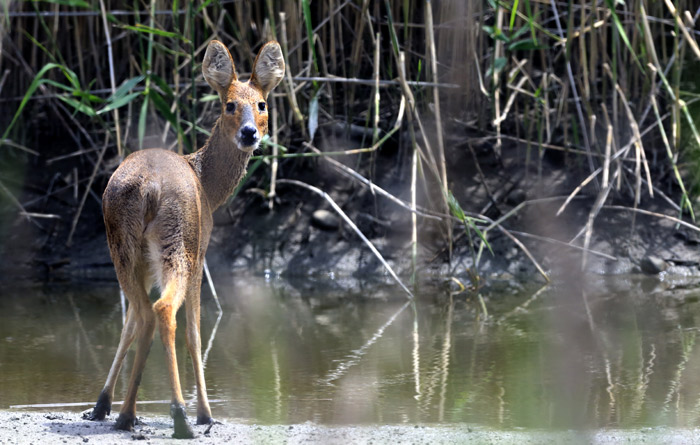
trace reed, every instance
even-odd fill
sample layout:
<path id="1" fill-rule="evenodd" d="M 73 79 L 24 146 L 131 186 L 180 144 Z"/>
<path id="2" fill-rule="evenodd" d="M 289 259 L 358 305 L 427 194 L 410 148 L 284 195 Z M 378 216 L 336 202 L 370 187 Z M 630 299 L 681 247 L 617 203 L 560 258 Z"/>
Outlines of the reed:
<path id="1" fill-rule="evenodd" d="M 0 23 L 0 157 L 40 157 L 44 162 L 69 155 L 73 162 L 54 163 L 64 176 L 78 167 L 82 199 L 71 218 L 78 231 L 81 208 L 93 188 L 98 194 L 115 163 L 110 161 L 151 144 L 188 152 L 205 141 L 217 101 L 202 79 L 199 67 L 206 43 L 214 38 L 227 42 L 235 60 L 250 68 L 256 49 L 271 37 L 281 41 L 288 68 L 282 89 L 272 97 L 275 112 L 267 151 L 253 161 L 247 178 L 269 194 L 270 209 L 281 179 L 306 157 L 353 156 L 357 176 L 375 181 L 379 153 L 385 165 L 397 164 L 403 172 L 398 199 L 413 214 L 411 252 L 415 264 L 421 250 L 420 224 L 438 226 L 448 258 L 454 242 L 466 242 L 474 256 L 474 273 L 492 227 L 475 210 L 485 205 L 452 186 L 464 180 L 451 161 L 466 145 L 453 142 L 463 133 L 491 139 L 497 161 L 522 147 L 537 158 L 537 174 L 543 175 L 543 157 L 556 150 L 565 152 L 567 169 L 581 184 L 570 191 L 570 198 L 583 194 L 590 197 L 590 216 L 582 225 L 586 252 L 597 215 L 615 199 L 635 210 L 654 194 L 655 185 L 666 180 L 679 212 L 694 220 L 692 193 L 700 188 L 700 177 L 690 163 L 700 158 L 700 133 L 697 128 L 697 80 L 692 73 L 700 61 L 698 18 L 700 11 L 691 1 L 534 2 L 530 0 L 488 0 L 483 2 L 354 0 L 282 1 L 129 2 L 111 0 L 4 1 Z M 364 126 L 372 142 L 363 149 L 339 146 L 331 150 L 313 151 L 329 124 Z M 0 211 L 38 214 L 6 168 L 0 168 Z M 482 172 L 484 187 L 504 172 L 493 168 Z M 56 134 L 68 143 L 46 146 L 46 135 Z M 454 223 L 467 230 L 461 238 L 453 237 Z M 508 232 L 517 246 L 523 236 Z M 528 176 L 529 160 L 520 168 Z M 427 220 L 418 209 L 431 212 Z M 488 200 L 498 199 L 487 189 Z M 566 212 L 570 199 L 559 210 Z"/>

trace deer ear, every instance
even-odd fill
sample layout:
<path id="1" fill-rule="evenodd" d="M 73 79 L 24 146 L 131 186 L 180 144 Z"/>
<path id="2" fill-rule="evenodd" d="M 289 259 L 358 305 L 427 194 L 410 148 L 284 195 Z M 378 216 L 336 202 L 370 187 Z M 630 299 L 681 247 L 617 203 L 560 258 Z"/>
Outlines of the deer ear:
<path id="1" fill-rule="evenodd" d="M 276 41 L 270 41 L 261 48 L 254 62 L 252 76 L 249 82 L 260 89 L 264 97 L 267 98 L 269 92 L 277 86 L 283 78 L 285 70 L 285 64 L 280 46 Z"/>
<path id="2" fill-rule="evenodd" d="M 202 66 L 202 72 L 205 79 L 210 86 L 217 91 L 222 101 L 226 92 L 233 81 L 237 80 L 237 77 L 233 60 L 228 50 L 224 44 L 216 40 L 212 40 L 207 47 Z"/>

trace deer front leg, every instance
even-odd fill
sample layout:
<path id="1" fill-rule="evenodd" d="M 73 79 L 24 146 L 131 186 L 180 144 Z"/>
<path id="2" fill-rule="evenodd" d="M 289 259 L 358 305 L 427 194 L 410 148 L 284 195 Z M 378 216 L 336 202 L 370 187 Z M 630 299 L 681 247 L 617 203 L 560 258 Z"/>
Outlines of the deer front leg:
<path id="1" fill-rule="evenodd" d="M 187 345 L 193 364 L 196 381 L 197 399 L 198 403 L 197 408 L 197 424 L 199 425 L 212 423 L 211 411 L 208 400 L 201 356 L 200 311 L 201 271 L 198 277 L 192 280 L 186 302 L 186 335 Z"/>
<path id="2" fill-rule="evenodd" d="M 174 422 L 174 438 L 193 438 L 194 435 L 186 419 L 185 404 L 180 385 L 175 346 L 176 316 L 177 311 L 185 296 L 186 288 L 183 284 L 184 278 L 177 277 L 177 273 L 165 286 L 160 299 L 154 304 L 153 308 L 158 320 L 160 335 L 164 346 L 172 393 L 170 412 Z"/>
<path id="3" fill-rule="evenodd" d="M 122 331 L 119 344 L 105 384 L 91 413 L 84 418 L 93 421 L 100 420 L 104 420 L 106 416 L 110 414 L 116 380 L 120 371 L 126 354 L 136 335 L 136 318 L 133 311 L 131 303 L 127 310 L 126 319 Z"/>

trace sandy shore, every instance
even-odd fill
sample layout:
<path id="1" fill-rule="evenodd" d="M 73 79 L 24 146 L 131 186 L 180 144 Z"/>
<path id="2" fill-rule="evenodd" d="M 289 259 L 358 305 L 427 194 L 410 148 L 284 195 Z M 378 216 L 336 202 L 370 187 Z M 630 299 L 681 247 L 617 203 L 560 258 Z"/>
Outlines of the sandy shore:
<path id="1" fill-rule="evenodd" d="M 583 432 L 566 431 L 552 432 L 519 430 L 511 431 L 493 431 L 461 425 L 322 426 L 309 423 L 294 425 L 251 425 L 225 421 L 220 424 L 216 424 L 207 432 L 207 426 L 194 426 L 196 438 L 189 443 L 214 444 L 228 443 L 245 444 L 449 444 L 513 443 L 536 444 L 577 444 L 592 443 L 596 444 L 641 443 L 668 444 L 687 444 L 700 443 L 700 429 L 690 429 L 646 428 L 633 430 L 603 430 Z M 133 433 L 116 431 L 112 428 L 114 416 L 105 422 L 91 422 L 82 419 L 80 413 L 1 411 L 0 416 L 0 444 L 80 444 L 87 443 L 110 444 L 130 444 L 140 440 L 162 444 L 188 442 L 171 438 L 173 422 L 166 416 L 144 416 Z"/>

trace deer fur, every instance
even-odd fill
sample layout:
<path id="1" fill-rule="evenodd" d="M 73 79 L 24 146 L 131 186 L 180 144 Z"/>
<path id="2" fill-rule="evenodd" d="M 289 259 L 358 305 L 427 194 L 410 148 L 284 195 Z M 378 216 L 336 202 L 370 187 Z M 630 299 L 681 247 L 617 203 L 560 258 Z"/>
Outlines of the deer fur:
<path id="1" fill-rule="evenodd" d="M 110 413 L 115 384 L 125 356 L 132 342 L 138 342 L 125 400 L 115 425 L 117 429 L 132 431 L 136 422 L 135 403 L 140 380 L 157 325 L 164 346 L 172 395 L 170 411 L 174 421 L 174 438 L 193 438 L 193 432 L 186 419 L 185 404 L 180 386 L 175 346 L 176 313 L 184 303 L 186 310 L 186 342 L 193 363 L 197 394 L 197 424 L 208 424 L 212 422 L 201 360 L 200 315 L 200 292 L 203 264 L 213 224 L 212 214 L 231 194 L 243 176 L 249 159 L 268 129 L 268 114 L 266 102 L 269 93 L 282 79 L 285 65 L 278 42 L 269 42 L 260 49 L 253 66 L 252 75 L 248 82 L 239 82 L 229 50 L 220 42 L 211 40 L 207 48 L 202 67 L 203 76 L 221 98 L 221 115 L 214 126 L 209 140 L 195 153 L 184 156 L 162 149 L 150 149 L 134 152 L 125 159 L 110 178 L 103 196 L 103 211 L 108 244 L 119 282 L 129 302 L 126 319 L 113 363 L 96 405 L 88 416 L 89 420 L 102 420 Z M 148 298 L 153 285 L 162 290 L 159 298 L 153 305 Z"/>

